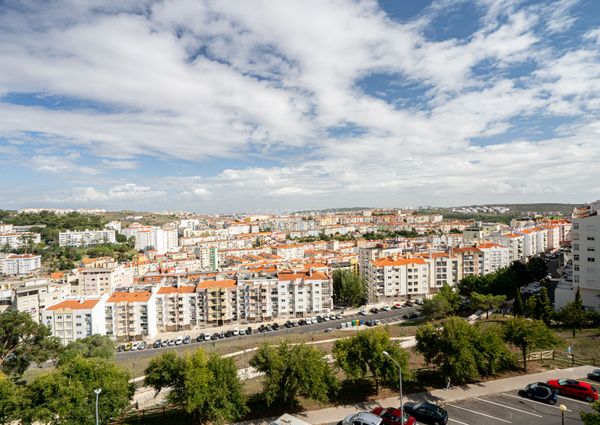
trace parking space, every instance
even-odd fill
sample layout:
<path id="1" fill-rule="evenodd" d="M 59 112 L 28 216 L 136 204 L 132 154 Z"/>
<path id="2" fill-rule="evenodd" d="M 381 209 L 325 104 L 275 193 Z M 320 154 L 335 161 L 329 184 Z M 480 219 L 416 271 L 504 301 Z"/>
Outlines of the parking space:
<path id="1" fill-rule="evenodd" d="M 592 411 L 591 407 L 585 401 L 559 396 L 558 402 L 555 406 L 535 401 L 519 396 L 517 391 L 508 391 L 506 392 L 480 397 L 475 397 L 459 401 L 446 403 L 444 407 L 449 413 L 449 424 L 472 425 L 533 424 L 556 425 L 562 425 L 562 414 L 559 405 L 564 404 L 568 409 L 565 413 L 565 424 L 582 424 L 579 413 L 583 411 L 588 412 Z"/>

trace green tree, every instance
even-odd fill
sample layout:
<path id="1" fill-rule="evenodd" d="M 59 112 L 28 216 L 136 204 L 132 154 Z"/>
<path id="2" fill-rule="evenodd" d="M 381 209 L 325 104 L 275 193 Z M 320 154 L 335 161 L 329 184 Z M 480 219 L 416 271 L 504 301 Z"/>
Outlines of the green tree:
<path id="1" fill-rule="evenodd" d="M 459 310 L 461 302 L 460 296 L 455 288 L 451 286 L 446 282 L 439 290 L 436 296 L 441 296 L 447 301 L 450 308 L 450 312 L 453 313 Z"/>
<path id="2" fill-rule="evenodd" d="M 34 352 L 32 356 L 32 360 L 37 363 L 40 364 L 48 360 L 51 360 L 55 366 L 56 366 L 60 357 L 64 351 L 65 348 L 61 342 L 59 338 L 51 336 L 44 339 L 40 341 L 39 345 L 39 349 Z"/>
<path id="3" fill-rule="evenodd" d="M 600 425 L 600 401 L 596 401 L 590 405 L 593 407 L 594 412 L 590 413 L 584 412 L 580 412 L 580 416 L 584 424 L 585 425 Z"/>
<path id="4" fill-rule="evenodd" d="M 338 390 L 339 383 L 331 367 L 324 358 L 324 353 L 315 347 L 304 344 L 291 345 L 285 341 L 276 346 L 264 344 L 250 360 L 250 365 L 266 375 L 264 383 L 264 394 L 267 405 L 271 405 L 276 402 L 280 402 L 292 407 L 297 401 L 297 397 L 300 396 L 320 402 L 325 402 L 329 400 L 330 396 Z"/>
<path id="5" fill-rule="evenodd" d="M 364 305 L 367 299 L 366 290 L 366 284 L 362 278 L 357 274 L 347 270 L 335 270 L 333 273 L 333 292 L 334 302 L 339 305 L 344 305 L 356 307 Z"/>
<path id="6" fill-rule="evenodd" d="M 505 326 L 505 340 L 517 348 L 521 350 L 523 361 L 523 369 L 527 372 L 527 358 L 530 352 L 537 349 L 541 349 L 552 348 L 560 344 L 561 340 L 540 320 L 533 320 L 516 317 L 508 320 Z"/>
<path id="7" fill-rule="evenodd" d="M 64 349 L 58 359 L 58 364 L 68 363 L 73 358 L 78 355 L 80 355 L 85 358 L 103 358 L 109 360 L 114 359 L 115 353 L 114 344 L 110 337 L 97 334 L 95 334 L 90 336 L 70 342 Z"/>
<path id="8" fill-rule="evenodd" d="M 188 354 L 184 357 L 178 357 L 175 352 L 168 352 L 151 360 L 145 371 L 145 384 L 154 388 L 157 394 L 164 388 L 172 388 L 166 399 L 184 408 L 191 417 L 194 423 L 211 423 L 220 424 L 233 422 L 243 416 L 247 411 L 246 401 L 243 391 L 243 385 L 238 376 L 235 362 L 229 358 L 223 358 L 216 354 L 208 356 L 200 349 L 192 354 Z"/>
<path id="9" fill-rule="evenodd" d="M 380 384 L 393 386 L 397 385 L 398 373 L 397 366 L 382 352 L 386 351 L 402 368 L 402 377 L 404 381 L 410 381 L 412 376 L 408 367 L 408 353 L 396 343 L 392 341 L 388 330 L 384 328 L 375 328 L 359 332 L 354 336 L 336 341 L 332 352 L 337 366 L 341 368 L 350 379 L 363 378 L 369 374 L 374 378 L 376 392 L 379 393 Z"/>
<path id="10" fill-rule="evenodd" d="M 446 298 L 443 297 L 436 294 L 436 295 L 430 298 L 424 299 L 421 309 L 421 313 L 427 318 L 431 320 L 436 320 L 441 319 L 448 316 L 452 311 L 451 307 Z"/>
<path id="11" fill-rule="evenodd" d="M 520 289 L 518 287 L 515 291 L 515 297 L 512 310 L 513 310 L 513 315 L 519 317 L 517 316 L 522 316 L 524 313 L 524 307 Z"/>
<path id="12" fill-rule="evenodd" d="M 9 310 L 0 314 L 0 369 L 7 373 L 12 374 L 21 375 L 29 366 L 32 361 L 44 361 L 44 353 L 42 343 L 50 334 L 48 327 L 35 323 L 28 313 Z"/>
<path id="13" fill-rule="evenodd" d="M 579 304 L 575 302 L 571 302 L 566 304 L 559 312 L 557 316 L 563 325 L 572 330 L 572 336 L 574 339 L 576 335 L 576 331 L 581 331 L 586 322 L 588 317 L 585 311 Z"/>
<path id="14" fill-rule="evenodd" d="M 550 323 L 553 311 L 552 306 L 548 297 L 547 288 L 543 287 L 545 288 L 541 288 L 540 294 L 536 297 L 535 314 L 535 318 L 543 321 L 546 325 L 550 325 Z"/>
<path id="15" fill-rule="evenodd" d="M 5 376 L 0 373 L 0 424 L 8 424 L 18 419 L 23 399 L 21 392 L 21 389 Z"/>
<path id="16" fill-rule="evenodd" d="M 471 295 L 472 306 L 473 305 L 477 308 L 482 309 L 486 311 L 486 320 L 489 314 L 489 310 L 498 309 L 506 300 L 506 296 L 504 295 L 480 294 L 474 291 Z"/>
<path id="17" fill-rule="evenodd" d="M 99 398 L 99 418 L 101 423 L 109 423 L 111 419 L 119 416 L 128 408 L 134 393 L 134 387 L 129 382 L 130 374 L 110 361 L 104 359 L 92 358 L 86 359 L 80 356 L 75 356 L 69 363 L 59 366 L 56 371 L 37 378 L 26 388 L 26 398 L 29 404 L 23 414 L 23 418 L 26 423 L 37 421 L 47 424 L 76 425 L 95 425 L 95 389 L 102 389 Z"/>
<path id="18" fill-rule="evenodd" d="M 548 270 L 545 260 L 541 257 L 532 257 L 528 262 L 526 268 L 532 278 L 538 281 L 546 277 Z"/>
<path id="19" fill-rule="evenodd" d="M 536 316 L 537 311 L 536 309 L 538 296 L 537 295 L 535 296 L 530 296 L 526 298 L 524 305 L 524 316 L 538 320 L 540 319 Z"/>

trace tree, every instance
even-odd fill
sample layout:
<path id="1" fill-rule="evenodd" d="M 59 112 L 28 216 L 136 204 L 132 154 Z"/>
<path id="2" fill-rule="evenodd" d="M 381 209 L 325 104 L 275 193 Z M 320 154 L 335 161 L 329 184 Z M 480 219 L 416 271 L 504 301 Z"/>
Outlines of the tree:
<path id="1" fill-rule="evenodd" d="M 594 409 L 594 413 L 580 412 L 580 416 L 584 424 L 585 425 L 600 425 L 600 401 L 596 401 L 590 405 Z"/>
<path id="2" fill-rule="evenodd" d="M 244 415 L 247 411 L 246 401 L 243 391 L 243 386 L 238 376 L 235 362 L 229 358 L 223 358 L 216 354 L 207 357 L 203 350 L 199 349 L 192 354 L 188 354 L 184 357 L 178 357 L 175 352 L 168 352 L 151 360 L 145 371 L 145 384 L 154 388 L 157 394 L 164 388 L 172 388 L 166 399 L 180 406 L 191 416 L 194 423 L 211 423 L 220 424 L 232 422 Z"/>
<path id="3" fill-rule="evenodd" d="M 534 257 L 529 260 L 526 267 L 532 279 L 538 280 L 538 281 L 546 277 L 548 270 L 545 260 L 541 257 Z"/>
<path id="4" fill-rule="evenodd" d="M 446 282 L 439 290 L 436 296 L 441 296 L 447 301 L 450 308 L 450 312 L 453 313 L 459 309 L 461 302 L 460 296 L 455 288 L 451 286 Z"/>
<path id="5" fill-rule="evenodd" d="M 276 402 L 284 403 L 291 407 L 297 402 L 297 397 L 300 396 L 320 402 L 325 402 L 329 400 L 330 395 L 337 391 L 339 383 L 332 369 L 324 357 L 324 353 L 314 347 L 303 344 L 291 345 L 285 341 L 276 346 L 264 344 L 250 360 L 250 365 L 266 375 L 264 383 L 264 394 L 267 405 L 271 405 Z"/>
<path id="6" fill-rule="evenodd" d="M 547 288 L 543 287 L 545 288 L 541 288 L 540 294 L 536 297 L 535 314 L 535 318 L 543 321 L 546 325 L 550 325 L 551 318 L 553 311 L 552 306 L 548 297 Z"/>
<path id="7" fill-rule="evenodd" d="M 523 315 L 524 313 L 524 309 L 523 302 L 520 289 L 518 287 L 515 292 L 515 297 L 512 310 L 513 310 L 513 315 L 517 317 Z"/>
<path id="8" fill-rule="evenodd" d="M 6 424 L 19 419 L 19 415 L 22 401 L 21 389 L 5 376 L 0 373 L 0 424 Z"/>
<path id="9" fill-rule="evenodd" d="M 40 341 L 39 346 L 39 350 L 37 350 L 32 357 L 32 360 L 36 362 L 39 365 L 48 360 L 51 360 L 54 365 L 56 366 L 60 357 L 64 351 L 65 348 L 61 342 L 59 338 L 51 336 L 44 339 Z"/>
<path id="10" fill-rule="evenodd" d="M 28 313 L 9 310 L 0 314 L 0 367 L 4 372 L 12 374 L 21 375 L 29 366 L 32 360 L 43 361 L 44 353 L 41 349 L 43 340 L 49 336 L 50 332 L 48 327 L 34 322 Z"/>
<path id="11" fill-rule="evenodd" d="M 374 379 L 376 392 L 379 393 L 379 388 L 381 383 L 392 386 L 398 385 L 398 372 L 397 367 L 382 351 L 386 351 L 397 363 L 401 365 L 403 381 L 410 381 L 412 376 L 408 367 L 408 353 L 397 344 L 392 341 L 388 330 L 383 328 L 375 328 L 359 332 L 354 336 L 336 341 L 332 352 L 337 366 L 341 368 L 350 379 L 364 378 L 369 372 Z"/>
<path id="12" fill-rule="evenodd" d="M 448 316 L 451 312 L 451 307 L 446 298 L 439 296 L 437 294 L 431 298 L 424 299 L 421 309 L 421 313 L 427 318 L 431 320 L 436 320 L 441 319 Z"/>
<path id="13" fill-rule="evenodd" d="M 562 324 L 568 328 L 572 330 L 572 337 L 575 338 L 577 330 L 581 331 L 583 327 L 586 322 L 588 317 L 584 309 L 579 305 L 575 302 L 571 302 L 566 304 L 559 312 L 558 317 Z"/>
<path id="14" fill-rule="evenodd" d="M 333 295 L 335 304 L 357 307 L 363 305 L 367 301 L 366 289 L 366 285 L 363 279 L 357 274 L 347 270 L 335 270 L 333 273 Z"/>
<path id="15" fill-rule="evenodd" d="M 506 300 L 506 296 L 504 295 L 480 294 L 474 291 L 471 295 L 471 300 L 473 305 L 477 308 L 482 309 L 486 311 L 486 320 L 489 314 L 489 310 L 498 309 Z"/>
<path id="16" fill-rule="evenodd" d="M 56 371 L 42 376 L 36 379 L 27 387 L 25 392 L 29 405 L 24 409 L 23 418 L 26 423 L 37 421 L 47 424 L 76 425 L 95 425 L 95 389 L 102 389 L 99 399 L 99 418 L 101 423 L 109 423 L 111 419 L 120 416 L 129 406 L 134 393 L 134 387 L 129 382 L 130 374 L 110 361 L 104 359 L 92 358 L 87 359 L 76 355 L 69 363 L 59 366 Z"/>
<path id="17" fill-rule="evenodd" d="M 70 342 L 59 356 L 58 361 L 59 364 L 66 363 L 76 356 L 80 355 L 85 358 L 103 358 L 109 360 L 114 359 L 115 351 L 113 341 L 107 336 L 96 334 Z"/>
<path id="18" fill-rule="evenodd" d="M 541 320 L 533 320 L 517 317 L 507 320 L 505 327 L 505 333 L 504 337 L 506 341 L 522 351 L 523 365 L 524 371 L 527 371 L 527 357 L 531 351 L 538 349 L 552 348 L 560 344 L 560 340 Z"/>

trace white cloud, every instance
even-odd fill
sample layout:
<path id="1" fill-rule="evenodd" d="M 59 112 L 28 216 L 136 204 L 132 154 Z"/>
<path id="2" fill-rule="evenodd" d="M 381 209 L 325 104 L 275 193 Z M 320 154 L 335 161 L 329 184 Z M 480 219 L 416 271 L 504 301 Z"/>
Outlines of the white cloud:
<path id="1" fill-rule="evenodd" d="M 65 156 L 45 155 L 37 155 L 28 160 L 27 164 L 36 171 L 43 173 L 58 174 L 63 174 L 78 173 L 86 175 L 93 175 L 98 173 L 98 170 L 91 167 L 81 166 L 76 164 L 76 160 L 79 158 L 79 154 L 73 153 Z"/>

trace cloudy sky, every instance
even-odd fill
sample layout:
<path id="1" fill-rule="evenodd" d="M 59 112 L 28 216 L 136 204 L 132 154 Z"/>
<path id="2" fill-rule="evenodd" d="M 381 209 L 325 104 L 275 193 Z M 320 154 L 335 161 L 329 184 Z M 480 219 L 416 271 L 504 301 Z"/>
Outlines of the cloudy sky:
<path id="1" fill-rule="evenodd" d="M 538 202 L 547 201 L 582 202 L 600 198 L 600 2 L 595 0 L 519 1 L 513 0 L 369 1 L 281 0 L 217 1 L 183 0 L 144 1 L 108 0 L 6 0 L 0 4 L 0 208 L 39 207 L 100 207 L 110 209 L 184 209 L 203 212 L 255 211 L 357 206 L 459 205 L 475 203 Z"/>

